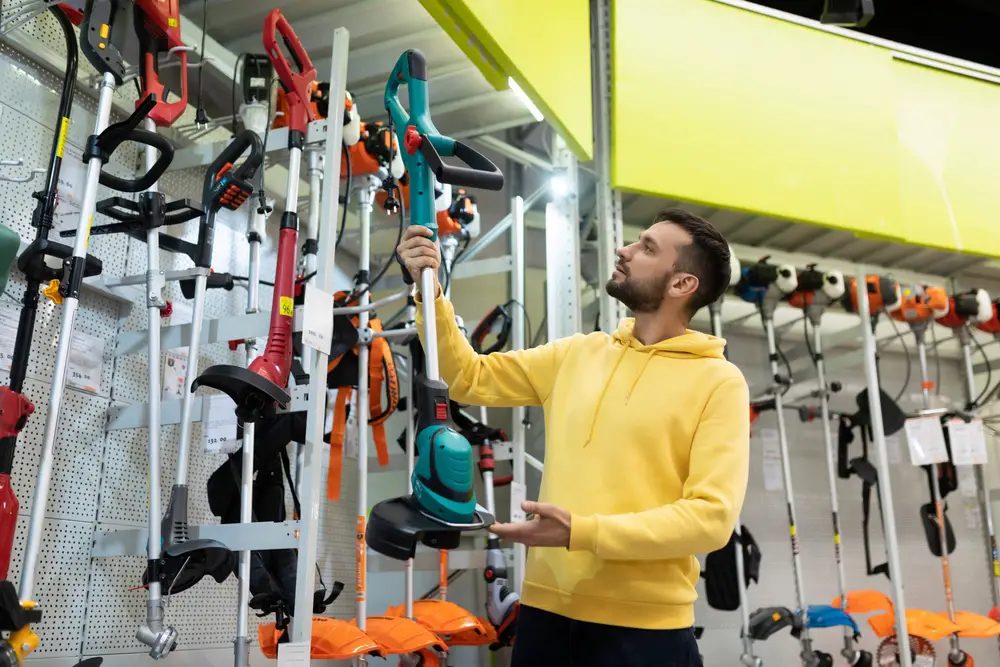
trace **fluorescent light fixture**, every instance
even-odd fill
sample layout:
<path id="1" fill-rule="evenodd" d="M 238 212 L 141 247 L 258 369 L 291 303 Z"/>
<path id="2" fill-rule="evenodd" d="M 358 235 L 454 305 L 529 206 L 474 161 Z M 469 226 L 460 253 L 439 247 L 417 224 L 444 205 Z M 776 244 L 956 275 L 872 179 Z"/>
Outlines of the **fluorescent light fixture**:
<path id="1" fill-rule="evenodd" d="M 540 122 L 544 121 L 544 116 L 535 104 L 531 100 L 528 96 L 512 77 L 508 77 L 508 84 L 510 89 L 519 100 L 529 111 L 535 119 L 536 121 Z"/>

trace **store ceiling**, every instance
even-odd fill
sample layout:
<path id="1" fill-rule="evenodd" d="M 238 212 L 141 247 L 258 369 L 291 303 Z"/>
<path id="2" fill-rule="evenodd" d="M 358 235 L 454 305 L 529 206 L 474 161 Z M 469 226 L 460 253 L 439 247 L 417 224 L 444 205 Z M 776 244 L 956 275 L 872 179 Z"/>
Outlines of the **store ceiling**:
<path id="1" fill-rule="evenodd" d="M 508 90 L 496 91 L 416 0 L 293 0 L 278 3 L 282 13 L 295 30 L 311 58 L 321 81 L 330 78 L 332 36 L 336 28 L 343 27 L 350 32 L 350 51 L 348 67 L 348 89 L 357 101 L 363 120 L 386 120 L 382 97 L 388 76 L 400 54 L 410 48 L 420 49 L 428 59 L 433 120 L 441 131 L 460 138 L 535 122 L 530 113 Z M 245 52 L 263 53 L 262 30 L 265 18 L 275 3 L 240 0 L 211 0 L 208 5 L 207 33 L 235 55 Z M 211 118 L 233 113 L 231 80 L 209 67 L 205 84 L 206 106 Z M 204 0 L 181 0 L 181 13 L 193 23 L 202 26 Z"/>

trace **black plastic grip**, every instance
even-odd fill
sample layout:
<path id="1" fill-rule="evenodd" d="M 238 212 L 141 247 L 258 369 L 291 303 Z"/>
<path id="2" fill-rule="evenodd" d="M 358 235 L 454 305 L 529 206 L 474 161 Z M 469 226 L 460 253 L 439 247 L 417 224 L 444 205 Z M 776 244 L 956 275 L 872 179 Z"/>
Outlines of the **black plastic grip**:
<path id="1" fill-rule="evenodd" d="M 145 191 L 151 187 L 165 172 L 171 163 L 174 156 L 174 149 L 169 140 L 162 136 L 150 131 L 139 129 L 133 129 L 127 136 L 127 140 L 157 149 L 160 153 L 155 163 L 148 172 L 138 179 L 124 179 L 110 174 L 102 170 L 99 179 L 100 184 L 117 191 L 133 193 Z"/>
<path id="2" fill-rule="evenodd" d="M 426 58 L 420 50 L 416 49 L 412 49 L 407 52 L 407 65 L 409 72 L 410 79 L 425 81 L 427 80 L 427 65 Z"/>
<path id="3" fill-rule="evenodd" d="M 496 191 L 502 190 L 504 183 L 504 176 L 497 166 L 485 156 L 469 146 L 458 141 L 454 141 L 454 156 L 466 164 L 466 168 L 445 164 L 431 142 L 425 135 L 420 145 L 420 150 L 439 183 Z"/>
<path id="4" fill-rule="evenodd" d="M 236 135 L 209 167 L 206 173 L 204 181 L 202 203 L 207 207 L 216 203 L 213 199 L 221 196 L 225 192 L 225 188 L 218 188 L 218 183 L 227 168 L 231 168 L 234 162 L 249 149 L 249 154 L 244 162 L 232 172 L 233 177 L 239 180 L 246 180 L 251 179 L 262 163 L 264 154 L 263 144 L 259 136 L 251 130 L 245 130 Z"/>

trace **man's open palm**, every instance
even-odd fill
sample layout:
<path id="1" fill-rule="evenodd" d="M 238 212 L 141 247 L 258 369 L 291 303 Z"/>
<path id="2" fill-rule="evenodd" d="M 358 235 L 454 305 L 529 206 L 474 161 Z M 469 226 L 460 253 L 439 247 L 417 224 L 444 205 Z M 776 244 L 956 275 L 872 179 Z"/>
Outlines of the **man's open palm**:
<path id="1" fill-rule="evenodd" d="M 534 516 L 526 522 L 506 523 L 497 523 L 490 527 L 490 532 L 502 539 L 524 544 L 530 547 L 536 546 L 547 547 L 569 547 L 571 530 L 571 516 L 568 511 L 552 504 L 524 501 L 521 506 L 525 513 Z"/>

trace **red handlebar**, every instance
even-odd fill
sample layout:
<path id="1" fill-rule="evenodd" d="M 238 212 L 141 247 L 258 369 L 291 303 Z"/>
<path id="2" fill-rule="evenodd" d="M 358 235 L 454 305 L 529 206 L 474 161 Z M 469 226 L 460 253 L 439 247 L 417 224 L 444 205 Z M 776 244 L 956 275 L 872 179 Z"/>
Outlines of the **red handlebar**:
<path id="1" fill-rule="evenodd" d="M 284 88 L 288 107 L 288 115 L 287 124 L 290 130 L 305 132 L 310 121 L 315 119 L 315 114 L 310 101 L 310 87 L 316 77 L 316 71 L 305 49 L 294 31 L 279 9 L 275 8 L 266 16 L 263 38 L 263 45 L 275 71 Z M 276 39 L 276 32 L 280 34 L 290 52 L 297 68 L 295 72 L 278 45 Z"/>
<path id="2" fill-rule="evenodd" d="M 158 58 L 161 52 L 184 45 L 181 36 L 179 20 L 180 15 L 179 0 L 136 0 L 136 10 L 142 14 L 145 33 L 140 39 L 140 47 L 143 52 L 142 59 L 144 90 L 140 100 L 146 97 L 151 93 L 156 95 L 157 105 L 148 115 L 159 127 L 169 127 L 185 112 L 188 99 L 187 52 L 183 51 L 179 53 L 180 67 L 180 94 L 178 99 L 171 103 L 165 103 L 165 88 L 159 79 Z"/>

